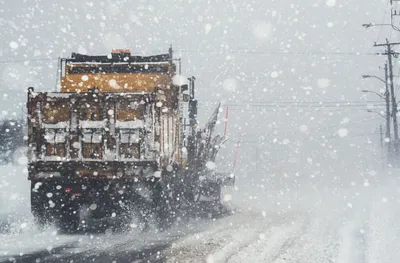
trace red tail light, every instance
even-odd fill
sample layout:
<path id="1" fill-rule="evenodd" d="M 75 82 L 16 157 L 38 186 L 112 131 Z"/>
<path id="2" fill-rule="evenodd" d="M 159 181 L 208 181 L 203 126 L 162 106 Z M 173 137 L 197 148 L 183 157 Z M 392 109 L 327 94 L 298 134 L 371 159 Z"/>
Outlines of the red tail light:
<path id="1" fill-rule="evenodd" d="M 69 188 L 65 188 L 65 192 L 68 193 L 70 193 L 71 189 Z"/>

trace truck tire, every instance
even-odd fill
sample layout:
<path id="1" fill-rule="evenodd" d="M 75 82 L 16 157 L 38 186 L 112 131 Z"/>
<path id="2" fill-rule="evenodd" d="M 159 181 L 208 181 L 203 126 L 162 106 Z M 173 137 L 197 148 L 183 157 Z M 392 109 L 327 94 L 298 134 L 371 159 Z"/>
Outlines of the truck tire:
<path id="1" fill-rule="evenodd" d="M 153 192 L 152 203 L 155 219 L 159 229 L 162 231 L 168 228 L 173 224 L 176 219 L 177 211 L 172 189 L 170 189 L 163 184 L 159 182 L 154 187 Z"/>
<path id="2" fill-rule="evenodd" d="M 43 228 L 46 224 L 50 223 L 50 214 L 48 210 L 49 209 L 49 205 L 46 194 L 46 189 L 45 184 L 33 181 L 31 183 L 31 212 L 34 218 L 34 222 L 39 228 Z"/>
<path id="3" fill-rule="evenodd" d="M 67 203 L 61 208 L 59 217 L 57 221 L 57 225 L 59 229 L 62 233 L 66 233 L 73 234 L 77 232 L 79 227 L 80 216 L 79 211 L 79 204 L 73 203 Z"/>

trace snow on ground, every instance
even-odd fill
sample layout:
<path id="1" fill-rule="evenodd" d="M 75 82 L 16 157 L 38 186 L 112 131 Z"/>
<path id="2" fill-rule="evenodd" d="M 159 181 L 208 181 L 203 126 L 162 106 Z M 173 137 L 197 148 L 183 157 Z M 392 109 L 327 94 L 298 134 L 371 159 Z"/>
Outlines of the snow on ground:
<path id="1" fill-rule="evenodd" d="M 69 244 L 79 239 L 75 236 L 58 235 L 56 230 L 52 229 L 48 229 L 44 231 L 40 231 L 36 229 L 33 225 L 29 225 L 27 230 L 4 234 L 0 234 L 0 238 L 2 241 L 2 245 L 0 248 L 0 259 L 13 258 L 18 255 L 20 256 L 38 251 L 46 250 L 50 252 L 54 248 L 63 245 Z"/>
<path id="2" fill-rule="evenodd" d="M 30 181 L 26 178 L 28 177 L 26 165 L 15 165 L 11 164 L 0 166 L 0 214 L 11 214 L 15 213 L 28 215 L 30 207 L 29 205 Z"/>
<path id="3" fill-rule="evenodd" d="M 170 256 L 167 262 L 203 262 L 206 260 L 208 262 L 245 262 L 249 260 L 255 263 L 256 256 L 260 257 L 262 254 L 271 255 L 276 254 L 279 249 L 279 244 L 284 243 L 288 236 L 292 236 L 299 232 L 304 223 L 302 217 L 298 217 L 294 215 L 288 217 L 272 215 L 264 216 L 260 214 L 248 213 L 239 213 L 230 217 L 219 220 L 207 231 L 184 238 L 173 245 L 169 252 Z M 237 253 L 244 250 L 247 253 Z M 265 245 L 270 242 L 270 247 Z"/>
<path id="4" fill-rule="evenodd" d="M 19 255 L 32 252 L 39 250 L 50 250 L 54 247 L 77 240 L 77 237 L 58 235 L 54 228 L 49 228 L 43 231 L 39 231 L 33 223 L 33 218 L 30 212 L 30 182 L 27 178 L 26 164 L 22 161 L 18 164 L 10 164 L 0 166 L 0 240 L 2 240 L 2 244 L 0 247 L 0 258 L 11 257 L 14 255 Z"/>
<path id="5" fill-rule="evenodd" d="M 205 262 L 209 263 L 226 262 L 274 262 L 278 263 L 289 262 L 349 262 L 353 263 L 378 262 L 396 262 L 400 256 L 400 252 L 396 247 L 400 241 L 400 181 L 396 177 L 398 171 L 393 171 L 389 173 L 383 173 L 373 179 L 367 180 L 360 184 L 352 183 L 345 187 L 331 186 L 316 187 L 318 186 L 303 187 L 289 191 L 273 189 L 262 191 L 257 191 L 253 188 L 248 192 L 242 190 L 233 196 L 233 202 L 240 208 L 240 212 L 228 218 L 216 221 L 212 228 L 204 232 L 186 237 L 174 243 L 169 251 L 168 262 Z"/>
<path id="6" fill-rule="evenodd" d="M 121 234 L 83 235 L 61 235 L 52 227 L 40 232 L 34 225 L 29 207 L 29 183 L 24 165 L 6 165 L 0 167 L 0 238 L 2 242 L 0 249 L 0 261 L 6 259 L 39 251 L 53 251 L 58 247 L 65 248 L 61 256 L 81 254 L 113 253 L 120 251 L 139 250 L 148 245 L 173 243 L 166 251 L 167 262 L 205 262 L 209 263 L 226 262 L 339 262 L 371 263 L 376 262 L 395 262 L 400 256 L 400 251 L 396 248 L 400 241 L 400 180 L 396 177 L 400 172 L 393 169 L 385 173 L 349 178 L 348 182 L 340 184 L 315 183 L 311 184 L 285 183 L 280 188 L 275 184 L 268 185 L 239 183 L 235 188 L 225 188 L 225 200 L 238 209 L 234 215 L 216 220 L 202 220 L 190 223 L 188 227 L 175 227 L 161 234 L 154 229 L 144 233 L 135 229 Z"/>
<path id="7" fill-rule="evenodd" d="M 0 235 L 10 231 L 17 232 L 22 230 L 32 224 L 32 217 L 30 211 L 30 183 L 27 179 L 27 172 L 26 165 L 21 164 L 17 165 L 9 164 L 0 166 Z"/>

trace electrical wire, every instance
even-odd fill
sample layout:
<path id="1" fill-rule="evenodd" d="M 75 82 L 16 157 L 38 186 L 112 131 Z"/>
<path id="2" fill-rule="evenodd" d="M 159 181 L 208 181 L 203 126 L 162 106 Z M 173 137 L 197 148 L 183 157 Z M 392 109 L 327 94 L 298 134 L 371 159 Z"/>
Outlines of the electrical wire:
<path id="1" fill-rule="evenodd" d="M 326 55 L 349 56 L 376 56 L 378 53 L 368 52 L 327 52 L 319 51 L 321 52 L 315 51 L 297 51 L 275 50 L 224 50 L 219 51 L 215 50 L 201 50 L 179 49 L 179 52 L 186 53 L 197 53 L 220 54 L 240 54 L 267 55 L 297 55 L 301 56 L 303 55 L 307 56 Z"/>
<path id="2" fill-rule="evenodd" d="M 307 56 L 326 55 L 349 56 L 374 56 L 378 53 L 362 52 L 335 52 L 313 51 L 298 51 L 276 50 L 250 50 L 246 49 L 242 50 L 238 49 L 234 50 L 220 50 L 222 51 L 214 50 L 202 50 L 178 49 L 177 52 L 188 53 L 199 53 L 222 54 L 247 54 L 252 55 L 250 54 L 258 55 L 262 54 L 275 55 L 273 54 L 280 55 L 297 55 L 301 56 L 303 55 Z M 34 62 L 38 62 L 55 61 L 59 58 L 39 58 L 37 59 L 24 59 L 12 60 L 14 59 L 6 60 L 0 60 L 0 63 L 4 64 L 7 63 L 15 63 Z"/>
<path id="3" fill-rule="evenodd" d="M 348 138 L 357 138 L 364 137 L 369 138 L 376 135 L 380 135 L 380 132 L 373 132 L 375 133 L 356 134 L 350 134 L 344 137 L 340 137 L 339 135 L 334 136 L 330 136 L 318 137 L 313 140 L 317 141 L 324 140 L 341 139 L 342 140 Z M 243 140 L 242 139 L 241 144 L 255 144 L 269 143 L 269 141 L 267 140 L 250 140 L 252 141 L 247 140 Z M 230 141 L 235 142 L 235 138 Z M 259 138 L 261 136 L 260 134 Z"/>
<path id="4" fill-rule="evenodd" d="M 252 108 L 261 108 L 277 110 L 278 109 L 285 109 L 292 108 L 299 109 L 297 108 L 308 109 L 322 109 L 339 110 L 344 109 L 363 110 L 367 110 L 371 105 L 375 109 L 382 108 L 386 105 L 380 101 L 374 101 L 373 103 L 363 102 L 342 102 L 338 101 L 322 102 L 297 102 L 289 101 L 255 102 L 250 102 L 242 101 L 239 103 L 234 103 L 228 102 L 223 104 L 235 109 Z M 202 100 L 198 101 L 203 104 L 218 103 L 218 101 Z"/>
<path id="5" fill-rule="evenodd" d="M 343 139 L 348 138 L 365 137 L 370 137 L 374 135 L 380 135 L 380 132 L 376 132 L 376 133 L 359 134 L 350 134 L 344 137 L 334 136 L 329 136 L 322 138 L 325 139 Z"/>
<path id="6" fill-rule="evenodd" d="M 245 101 L 241 100 L 240 102 L 243 104 L 275 104 L 279 103 L 288 104 L 310 104 L 314 105 L 316 104 L 320 105 L 327 104 L 341 104 L 339 105 L 348 104 L 360 104 L 364 105 L 366 103 L 382 103 L 382 100 L 359 101 L 302 101 L 286 100 L 266 101 Z M 220 102 L 220 100 L 200 99 L 196 101 L 202 102 L 206 102 L 215 103 Z M 231 101 L 227 101 L 228 104 Z"/>
<path id="7" fill-rule="evenodd" d="M 382 24 L 384 24 L 386 15 L 389 9 L 388 8 L 390 2 L 388 1 L 386 6 L 384 14 L 382 20 Z M 380 26 L 380 28 L 377 39 L 375 42 L 379 42 L 379 41 L 382 31 L 383 26 Z M 372 46 L 370 50 L 369 51 L 374 47 Z"/>
<path id="8" fill-rule="evenodd" d="M 55 58 L 41 58 L 37 59 L 32 59 L 16 60 L 0 60 L 0 64 L 17 63 L 34 62 L 41 62 L 52 61 L 56 61 L 59 59 Z"/>
<path id="9" fill-rule="evenodd" d="M 365 108 L 363 109 L 343 109 L 317 108 L 301 108 L 301 109 L 292 107 L 294 108 L 279 108 L 271 109 L 273 108 L 267 109 L 263 108 L 261 113 L 268 112 L 281 112 L 283 111 L 288 112 L 289 110 L 293 110 L 301 112 L 323 112 L 323 111 L 331 113 L 336 112 L 347 112 L 345 113 L 354 112 L 359 112 L 370 113 L 372 112 L 368 112 Z M 257 110 L 258 111 L 261 109 L 257 108 L 245 108 L 231 107 L 230 110 L 233 111 L 239 111 L 243 113 L 249 113 L 247 112 L 251 110 L 253 111 Z M 384 111 L 384 106 L 380 110 Z"/>
<path id="10" fill-rule="evenodd" d="M 374 56 L 378 53 L 360 52 L 326 52 L 306 51 L 298 52 L 294 51 L 276 50 L 264 50 L 260 51 L 252 50 L 227 50 L 223 51 L 209 50 L 195 50 L 181 49 L 176 52 L 189 53 L 198 53 L 221 54 L 235 54 L 258 55 L 286 55 L 309 56 L 314 56 L 321 55 L 325 56 L 329 55 L 342 56 Z M 27 59 L 11 60 L 13 59 L 7 60 L 0 60 L 0 64 L 18 63 L 35 62 L 42 62 L 57 61 L 59 58 L 40 58 L 36 59 Z"/>
<path id="11" fill-rule="evenodd" d="M 340 106 L 334 105 L 303 105 L 295 104 L 291 105 L 273 104 L 247 104 L 249 105 L 241 104 L 226 104 L 227 106 L 232 107 L 239 107 L 246 108 L 251 107 L 280 108 L 290 108 L 288 107 L 297 108 L 341 108 L 358 109 L 356 108 L 363 109 L 367 109 L 368 105 L 338 105 Z M 379 104 L 381 105 L 374 105 L 374 108 L 380 107 L 384 107 L 386 105 L 382 104 Z"/>

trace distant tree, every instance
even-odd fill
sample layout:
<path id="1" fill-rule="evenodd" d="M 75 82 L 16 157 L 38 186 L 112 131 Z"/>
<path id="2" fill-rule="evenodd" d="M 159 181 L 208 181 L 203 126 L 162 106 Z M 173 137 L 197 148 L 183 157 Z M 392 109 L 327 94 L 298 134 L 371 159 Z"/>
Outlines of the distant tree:
<path id="1" fill-rule="evenodd" d="M 14 119 L 12 120 L 4 120 L 0 121 L 0 162 L 6 163 L 11 162 L 13 157 L 13 153 L 18 149 L 23 146 L 24 142 L 23 121 L 20 119 Z"/>

